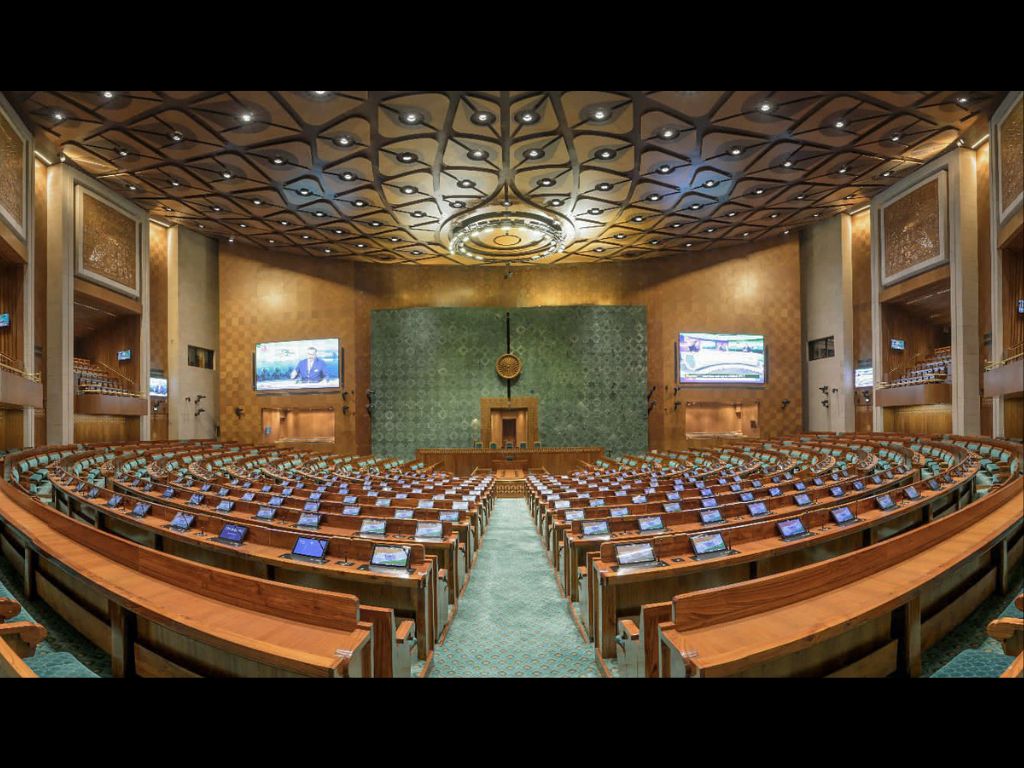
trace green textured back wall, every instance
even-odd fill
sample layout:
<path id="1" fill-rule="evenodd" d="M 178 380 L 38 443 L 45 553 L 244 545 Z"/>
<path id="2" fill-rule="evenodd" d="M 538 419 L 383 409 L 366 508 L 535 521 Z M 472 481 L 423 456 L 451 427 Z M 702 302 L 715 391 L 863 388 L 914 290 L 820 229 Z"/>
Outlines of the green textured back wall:
<path id="1" fill-rule="evenodd" d="M 511 396 L 537 396 L 540 440 L 546 447 L 600 445 L 612 454 L 647 450 L 647 357 L 646 308 L 641 306 L 569 306 L 525 308 L 420 308 L 372 311 L 371 374 L 374 408 L 372 423 L 373 454 L 413 459 L 416 448 L 471 447 L 477 435 L 470 422 L 480 414 L 480 397 L 504 397 L 508 390 L 495 371 L 495 360 L 506 350 L 505 313 L 510 312 L 511 350 L 521 358 L 524 371 L 512 386 Z"/>

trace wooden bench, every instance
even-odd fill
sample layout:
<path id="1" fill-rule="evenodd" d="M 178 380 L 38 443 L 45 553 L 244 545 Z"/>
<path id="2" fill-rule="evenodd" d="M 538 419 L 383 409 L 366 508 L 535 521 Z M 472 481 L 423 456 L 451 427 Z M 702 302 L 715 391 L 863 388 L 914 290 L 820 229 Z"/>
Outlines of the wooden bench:
<path id="1" fill-rule="evenodd" d="M 1010 569 L 1020 560 L 1024 545 L 1022 509 L 1024 480 L 1019 478 L 961 510 L 865 549 L 791 571 L 736 584 L 679 595 L 672 600 L 671 619 L 658 625 L 658 668 L 661 677 L 762 676 L 882 676 L 894 673 L 913 676 L 920 673 L 920 654 L 953 628 L 994 590 L 1006 591 Z"/>

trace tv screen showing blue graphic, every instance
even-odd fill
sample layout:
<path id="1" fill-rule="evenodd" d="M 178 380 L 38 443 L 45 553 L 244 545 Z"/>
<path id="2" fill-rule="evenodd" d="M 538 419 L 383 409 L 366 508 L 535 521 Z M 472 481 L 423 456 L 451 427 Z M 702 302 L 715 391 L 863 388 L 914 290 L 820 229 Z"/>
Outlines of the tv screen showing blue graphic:
<path id="1" fill-rule="evenodd" d="M 310 339 L 280 342 L 257 343 L 254 358 L 255 391 L 300 390 L 340 388 L 340 367 L 339 338 Z"/>
<path id="2" fill-rule="evenodd" d="M 329 541 L 304 537 L 299 537 L 293 547 L 292 554 L 319 559 L 323 559 L 326 553 Z"/>
<path id="3" fill-rule="evenodd" d="M 151 376 L 149 379 L 149 393 L 150 397 L 167 397 L 168 393 L 168 378 L 155 377 Z"/>
<path id="4" fill-rule="evenodd" d="M 125 350 L 121 350 L 117 352 L 117 361 L 129 361 L 131 358 L 131 352 L 130 348 Z"/>
<path id="5" fill-rule="evenodd" d="M 765 383 L 765 360 L 764 337 L 760 335 L 697 333 L 679 333 L 679 381 L 683 384 L 750 384 L 761 385 Z"/>
<path id="6" fill-rule="evenodd" d="M 0 313 L 0 327 L 10 327 L 11 322 L 9 313 Z"/>

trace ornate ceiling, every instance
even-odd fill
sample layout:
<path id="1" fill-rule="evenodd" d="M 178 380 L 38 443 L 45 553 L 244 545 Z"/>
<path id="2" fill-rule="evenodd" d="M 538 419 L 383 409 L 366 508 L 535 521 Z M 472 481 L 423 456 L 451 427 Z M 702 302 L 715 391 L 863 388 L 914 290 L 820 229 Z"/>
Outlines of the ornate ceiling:
<path id="1" fill-rule="evenodd" d="M 563 251 L 540 258 L 540 263 L 609 261 L 685 252 L 779 236 L 833 214 L 863 207 L 871 196 L 950 147 L 994 107 L 995 92 L 599 92 L 368 92 L 316 91 L 144 92 L 39 91 L 6 93 L 27 120 L 71 161 L 160 219 L 217 237 L 281 251 L 391 263 L 477 264 L 472 258 L 449 254 L 448 239 L 454 220 L 473 211 L 538 209 L 570 226 L 575 238 Z"/>

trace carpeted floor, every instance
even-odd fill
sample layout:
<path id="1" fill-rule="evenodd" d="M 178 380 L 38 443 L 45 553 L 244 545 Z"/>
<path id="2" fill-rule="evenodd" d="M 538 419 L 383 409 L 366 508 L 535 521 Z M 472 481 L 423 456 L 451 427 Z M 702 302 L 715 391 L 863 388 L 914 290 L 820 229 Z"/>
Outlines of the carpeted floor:
<path id="1" fill-rule="evenodd" d="M 523 499 L 498 499 L 483 544 L 445 643 L 435 649 L 429 677 L 600 677 L 592 646 L 583 641 L 554 580 L 552 570 Z"/>

